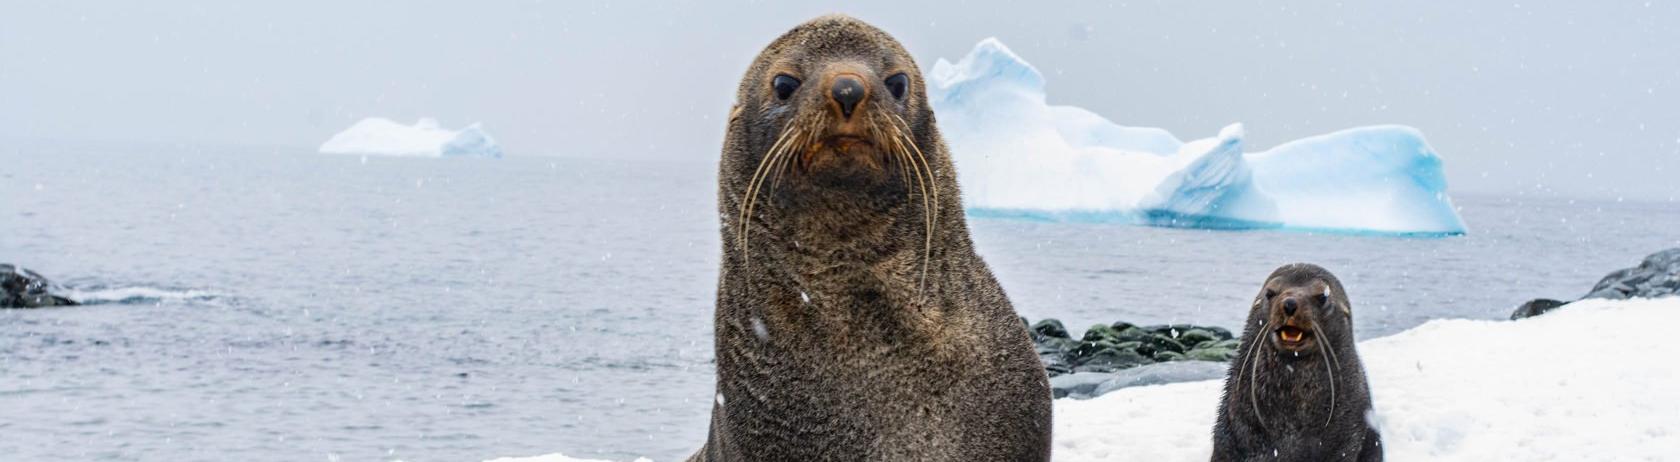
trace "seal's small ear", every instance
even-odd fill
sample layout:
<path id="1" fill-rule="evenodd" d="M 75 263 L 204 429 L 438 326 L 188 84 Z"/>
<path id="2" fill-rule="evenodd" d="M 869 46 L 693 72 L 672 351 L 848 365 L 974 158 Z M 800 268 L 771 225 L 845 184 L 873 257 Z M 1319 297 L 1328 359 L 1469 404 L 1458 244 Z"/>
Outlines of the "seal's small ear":
<path id="1" fill-rule="evenodd" d="M 729 113 L 728 122 L 732 124 L 738 119 L 742 111 L 742 107 L 738 104 L 734 104 Z"/>

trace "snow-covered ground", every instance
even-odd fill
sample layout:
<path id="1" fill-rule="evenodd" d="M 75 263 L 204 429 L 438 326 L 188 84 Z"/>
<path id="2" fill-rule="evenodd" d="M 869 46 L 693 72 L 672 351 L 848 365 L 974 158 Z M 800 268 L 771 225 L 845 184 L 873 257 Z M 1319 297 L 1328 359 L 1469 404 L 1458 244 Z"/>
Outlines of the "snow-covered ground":
<path id="1" fill-rule="evenodd" d="M 1441 160 L 1417 130 L 1399 125 L 1360 127 L 1286 143 L 1261 152 L 1246 152 L 1242 124 L 1228 125 L 1215 136 L 1185 143 L 1163 129 L 1122 126 L 1083 108 L 1047 104 L 1044 75 L 996 39 L 985 39 L 957 63 L 939 60 L 927 74 L 930 104 L 936 109 L 943 135 L 951 145 L 967 207 L 979 215 L 1003 215 L 1063 219 L 1118 221 L 1181 227 L 1244 228 L 1278 227 L 1359 232 L 1449 234 L 1465 232 L 1464 224 L 1447 194 Z"/>
<path id="2" fill-rule="evenodd" d="M 1680 323 L 1680 297 L 1651 300 L 1584 300 L 1539 317 L 1515 321 L 1435 320 L 1397 335 L 1361 342 L 1359 347 L 1373 395 L 1375 416 L 1383 436 L 1388 461 L 1635 461 L 1680 460 L 1680 349 L 1671 334 Z M 1211 450 L 1211 429 L 1223 381 L 1215 380 L 1122 389 L 1090 400 L 1056 400 L 1054 461 L 1207 461 Z M 500 459 L 496 462 L 584 462 L 557 454 L 544 456 Z"/>
<path id="3" fill-rule="evenodd" d="M 1680 297 L 1654 300 L 1583 300 L 1539 317 L 1516 321 L 1437 320 L 1393 336 L 1361 342 L 1360 348 L 1388 461 L 1587 461 L 1680 460 L 1680 350 L 1671 333 L 1680 325 Z M 1055 461 L 1207 461 L 1211 450 L 1210 433 L 1223 382 L 1217 380 L 1124 389 L 1086 401 L 1058 400 L 1055 406 Z"/>
<path id="4" fill-rule="evenodd" d="M 435 119 L 421 118 L 413 125 L 404 125 L 387 119 L 374 117 L 364 119 L 330 138 L 319 148 L 319 152 L 332 154 L 375 155 L 425 157 L 480 157 L 499 158 L 503 155 L 499 146 L 476 122 L 459 130 L 443 129 Z"/>
<path id="5" fill-rule="evenodd" d="M 509 457 L 493 459 L 484 462 L 611 462 L 597 459 L 582 459 L 569 457 L 559 453 L 529 457 Z M 647 458 L 638 458 L 633 462 L 652 462 Z"/>

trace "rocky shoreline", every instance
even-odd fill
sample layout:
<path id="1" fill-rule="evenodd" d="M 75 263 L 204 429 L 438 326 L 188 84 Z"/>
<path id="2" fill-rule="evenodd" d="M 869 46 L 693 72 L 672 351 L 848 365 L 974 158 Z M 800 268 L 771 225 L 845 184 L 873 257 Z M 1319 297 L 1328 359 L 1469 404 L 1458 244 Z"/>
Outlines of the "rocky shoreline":
<path id="1" fill-rule="evenodd" d="M 1620 300 L 1632 298 L 1655 298 L 1680 295 L 1680 247 L 1659 251 L 1645 257 L 1639 265 L 1611 272 L 1602 278 L 1583 296 L 1575 301 L 1590 299 L 1601 299 Z M 1510 316 L 1511 321 L 1540 315 L 1571 303 L 1554 299 L 1538 298 L 1521 304 Z"/>
<path id="2" fill-rule="evenodd" d="M 1226 328 L 1185 324 L 1139 326 L 1125 321 L 1091 326 L 1075 340 L 1060 320 L 1046 319 L 1028 325 L 1031 338 L 1051 380 L 1055 397 L 1089 397 L 1120 387 L 1212 378 L 1222 375 L 1227 361 L 1236 356 L 1240 341 Z M 1146 371 L 1127 371 L 1145 365 L 1182 362 L 1188 364 L 1171 368 L 1157 368 Z"/>
<path id="3" fill-rule="evenodd" d="M 1240 342 L 1229 330 L 1220 327 L 1185 324 L 1140 326 L 1125 322 L 1092 325 L 1078 338 L 1073 338 L 1060 320 L 1045 319 L 1027 325 L 1032 340 L 1049 376 L 1055 398 L 1090 398 L 1123 387 L 1223 378 L 1230 359 L 1237 356 Z M 1602 278 L 1579 300 L 1598 299 L 1660 298 L 1680 295 L 1680 248 L 1671 248 L 1648 255 L 1636 266 L 1611 272 Z M 1522 303 L 1509 318 L 1515 320 L 1536 316 L 1569 305 L 1568 301 L 1541 298 Z"/>

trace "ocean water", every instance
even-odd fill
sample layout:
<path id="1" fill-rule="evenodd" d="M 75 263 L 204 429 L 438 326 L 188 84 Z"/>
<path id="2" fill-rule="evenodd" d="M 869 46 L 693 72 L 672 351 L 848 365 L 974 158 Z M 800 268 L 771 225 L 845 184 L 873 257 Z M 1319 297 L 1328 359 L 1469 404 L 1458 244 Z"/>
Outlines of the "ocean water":
<path id="1" fill-rule="evenodd" d="M 0 150 L 0 260 L 34 268 L 95 305 L 62 309 L 0 311 L 0 450 L 6 460 L 468 460 L 561 452 L 575 456 L 677 460 L 701 444 L 713 393 L 711 325 L 719 236 L 713 156 L 668 162 L 516 157 L 499 160 L 368 158 L 282 151 L 17 146 Z M 1436 318 L 1500 319 L 1529 297 L 1579 297 L 1601 276 L 1680 240 L 1680 204 L 1546 198 L 1527 191 L 1504 196 L 1455 196 L 1472 231 L 1466 236 L 1438 239 L 1148 228 L 1117 224 L 981 219 L 970 221 L 977 244 L 1023 316 L 1063 318 L 1074 331 L 1099 322 L 1238 324 L 1265 274 L 1282 263 L 1310 260 L 1337 272 L 1351 293 L 1360 337 L 1388 335 Z"/>

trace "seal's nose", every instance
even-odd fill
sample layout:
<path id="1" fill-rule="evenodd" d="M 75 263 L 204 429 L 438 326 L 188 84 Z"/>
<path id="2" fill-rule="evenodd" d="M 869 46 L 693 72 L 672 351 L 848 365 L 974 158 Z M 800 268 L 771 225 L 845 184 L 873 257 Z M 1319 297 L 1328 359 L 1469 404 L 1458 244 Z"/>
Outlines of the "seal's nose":
<path id="1" fill-rule="evenodd" d="M 1284 311 L 1287 316 L 1292 316 L 1297 312 L 1298 304 L 1295 298 L 1289 298 L 1284 300 L 1283 305 Z"/>
<path id="2" fill-rule="evenodd" d="M 844 117 L 849 118 L 857 106 L 866 96 L 866 87 L 856 78 L 848 76 L 842 76 L 835 79 L 832 87 L 830 96 L 839 106 Z"/>

